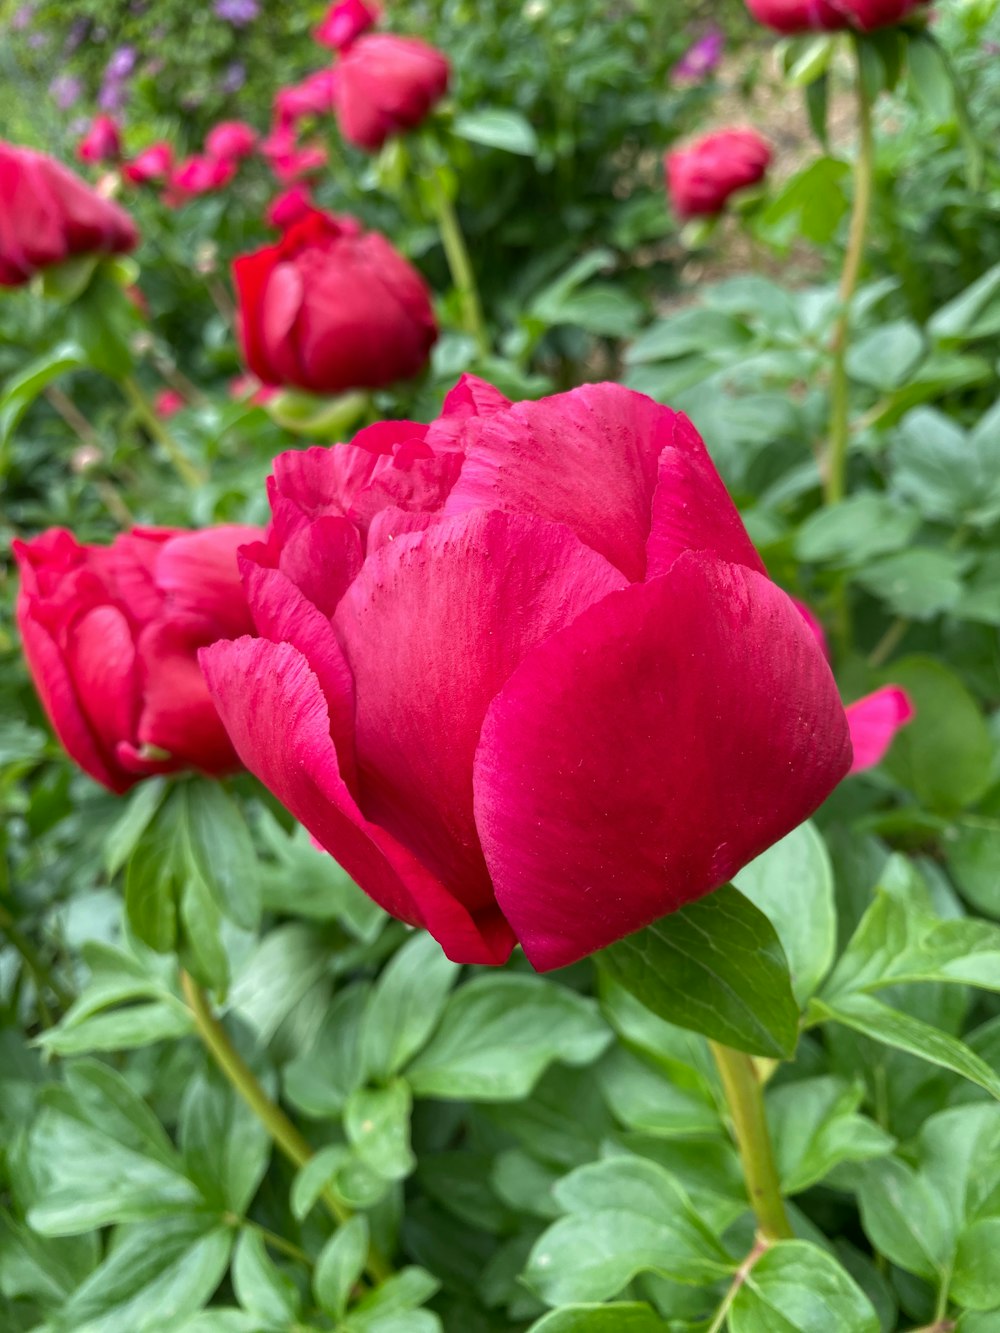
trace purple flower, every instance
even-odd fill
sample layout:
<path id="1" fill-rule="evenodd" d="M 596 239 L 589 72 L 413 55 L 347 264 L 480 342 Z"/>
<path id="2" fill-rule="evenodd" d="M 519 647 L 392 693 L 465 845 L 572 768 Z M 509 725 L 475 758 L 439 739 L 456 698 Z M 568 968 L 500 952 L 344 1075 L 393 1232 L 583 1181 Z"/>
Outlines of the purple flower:
<path id="1" fill-rule="evenodd" d="M 98 104 L 102 111 L 112 113 L 120 112 L 124 107 L 128 97 L 126 85 L 118 81 L 106 81 L 102 86 L 98 95 Z"/>
<path id="2" fill-rule="evenodd" d="M 27 39 L 27 44 L 30 49 L 37 50 L 47 46 L 50 37 L 44 32 L 35 32 L 30 34 Z"/>
<path id="3" fill-rule="evenodd" d="M 34 16 L 35 4 L 29 3 L 21 6 L 15 13 L 11 21 L 11 28 L 16 31 L 21 31 L 30 26 Z"/>
<path id="4" fill-rule="evenodd" d="M 71 26 L 66 37 L 63 50 L 65 55 L 70 55 L 82 45 L 88 34 L 90 23 L 88 19 L 82 18 L 75 21 Z"/>
<path id="5" fill-rule="evenodd" d="M 120 81 L 126 79 L 134 70 L 137 60 L 137 53 L 134 47 L 126 45 L 118 48 L 111 57 L 105 69 L 105 78 L 110 81 Z"/>
<path id="6" fill-rule="evenodd" d="M 241 27 L 250 23 L 258 16 L 259 10 L 258 0 L 216 0 L 213 7 L 216 16 L 237 27 Z"/>
<path id="7" fill-rule="evenodd" d="M 673 68 L 672 75 L 675 81 L 697 82 L 715 69 L 721 58 L 725 43 L 724 32 L 718 27 L 713 25 L 688 50 L 682 58 Z"/>
<path id="8" fill-rule="evenodd" d="M 241 62 L 232 62 L 225 71 L 220 85 L 222 93 L 229 94 L 237 92 L 242 88 L 246 80 L 246 68 Z"/>
<path id="9" fill-rule="evenodd" d="M 49 93 L 58 108 L 65 111 L 74 104 L 80 97 L 83 91 L 83 85 L 81 80 L 73 75 L 63 74 L 53 79 L 49 86 Z"/>

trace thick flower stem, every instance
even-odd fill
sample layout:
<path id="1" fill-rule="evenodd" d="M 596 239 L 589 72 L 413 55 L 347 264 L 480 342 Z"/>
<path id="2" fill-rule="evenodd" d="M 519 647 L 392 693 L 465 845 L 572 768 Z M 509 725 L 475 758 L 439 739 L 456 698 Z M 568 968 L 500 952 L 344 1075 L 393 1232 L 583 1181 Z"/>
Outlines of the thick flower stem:
<path id="1" fill-rule="evenodd" d="M 474 273 L 459 221 L 446 187 L 436 169 L 432 167 L 429 174 L 433 185 L 434 208 L 442 243 L 454 285 L 459 297 L 465 331 L 475 338 L 481 356 L 488 356 L 491 350 Z"/>
<path id="2" fill-rule="evenodd" d="M 207 477 L 185 455 L 177 442 L 153 409 L 137 381 L 132 376 L 126 376 L 121 383 L 126 396 L 149 432 L 163 448 L 181 479 L 185 484 L 194 489 L 204 484 Z"/>
<path id="3" fill-rule="evenodd" d="M 770 1242 L 793 1237 L 782 1196 L 765 1114 L 761 1083 L 752 1057 L 715 1042 L 709 1042 L 718 1069 L 731 1118 L 734 1135 L 741 1156 L 748 1193 L 756 1216 L 760 1235 Z"/>
<path id="4" fill-rule="evenodd" d="M 832 339 L 831 398 L 829 445 L 824 490 L 826 504 L 834 504 L 843 499 L 846 491 L 847 458 L 849 442 L 849 390 L 846 363 L 849 342 L 851 305 L 861 270 L 865 239 L 873 194 L 874 162 L 872 127 L 872 107 L 863 77 L 860 39 L 854 38 L 857 59 L 856 84 L 859 135 L 854 174 L 854 199 L 847 246 L 838 290 L 839 312 Z"/>
<path id="5" fill-rule="evenodd" d="M 181 986 L 184 997 L 191 1011 L 198 1034 L 222 1074 L 261 1122 L 278 1148 L 292 1164 L 299 1168 L 305 1166 L 314 1155 L 308 1143 L 279 1105 L 272 1101 L 231 1041 L 223 1026 L 215 1014 L 204 991 L 187 972 L 181 971 Z M 374 1281 L 381 1282 L 391 1275 L 391 1267 L 373 1245 L 368 1252 L 367 1270 Z M 323 1190 L 321 1198 L 338 1225 L 350 1220 L 351 1211 L 329 1190 Z"/>

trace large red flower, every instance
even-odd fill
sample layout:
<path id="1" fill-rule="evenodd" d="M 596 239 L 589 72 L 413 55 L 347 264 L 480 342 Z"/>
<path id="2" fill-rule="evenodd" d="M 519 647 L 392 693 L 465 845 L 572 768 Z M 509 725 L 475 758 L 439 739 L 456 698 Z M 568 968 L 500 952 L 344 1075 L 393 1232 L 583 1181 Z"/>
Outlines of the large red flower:
<path id="1" fill-rule="evenodd" d="M 364 232 L 358 221 L 306 208 L 304 216 L 290 224 L 279 242 L 235 260 L 234 275 L 239 299 L 241 340 L 247 365 L 264 384 L 295 386 L 319 394 L 332 394 L 351 388 L 380 386 L 417 374 L 423 367 L 438 333 L 427 288 L 417 271 L 378 232 Z"/>
<path id="2" fill-rule="evenodd" d="M 129 215 L 113 202 L 103 198 L 58 162 L 46 154 L 0 142 L 0 286 L 17 286 L 29 281 L 37 271 L 79 255 L 121 253 L 132 249 L 138 242 L 138 232 Z"/>
<path id="3" fill-rule="evenodd" d="M 89 775 L 118 793 L 146 775 L 191 767 L 215 775 L 239 768 L 239 762 L 214 709 L 197 663 L 196 650 L 219 639 L 248 631 L 252 624 L 238 576 L 236 548 L 260 536 L 259 528 L 224 526 L 197 532 L 139 529 L 120 536 L 107 548 L 80 544 L 68 530 L 52 529 L 30 541 L 13 543 L 21 578 L 17 615 L 25 652 L 42 704 L 67 752 Z"/>
<path id="4" fill-rule="evenodd" d="M 769 580 L 697 432 L 684 417 L 618 385 L 595 384 L 537 402 L 511 404 L 487 384 L 465 377 L 433 423 L 389 422 L 370 427 L 348 445 L 286 453 L 277 459 L 270 487 L 273 523 L 267 540 L 242 552 L 242 571 L 258 635 L 215 645 L 200 654 L 210 690 L 240 757 L 378 903 L 403 920 L 425 926 L 456 961 L 500 963 L 518 940 L 539 970 L 565 965 L 709 892 L 815 810 L 850 767 L 851 753 L 846 717 L 823 652 L 790 598 Z"/>

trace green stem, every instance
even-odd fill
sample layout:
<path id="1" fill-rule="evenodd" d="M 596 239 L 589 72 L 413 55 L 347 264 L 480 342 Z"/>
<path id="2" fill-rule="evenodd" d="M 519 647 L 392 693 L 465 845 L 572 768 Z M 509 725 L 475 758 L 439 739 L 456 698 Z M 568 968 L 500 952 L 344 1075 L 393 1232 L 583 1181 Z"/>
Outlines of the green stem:
<path id="1" fill-rule="evenodd" d="M 203 485 L 208 478 L 188 459 L 171 433 L 155 412 L 137 381 L 131 376 L 126 376 L 121 382 L 126 396 L 149 432 L 163 448 L 181 479 L 193 489 Z"/>
<path id="2" fill-rule="evenodd" d="M 758 1237 L 752 1249 L 735 1274 L 732 1282 L 715 1315 L 706 1333 L 722 1333 L 730 1311 L 741 1288 L 746 1281 L 755 1263 L 770 1247 L 770 1242 Z"/>
<path id="3" fill-rule="evenodd" d="M 756 1216 L 760 1235 L 768 1242 L 791 1238 L 793 1234 L 784 1205 L 765 1114 L 761 1083 L 752 1057 L 710 1040 L 709 1045 L 718 1068 L 731 1118 L 733 1131 L 742 1161 L 748 1194 Z"/>
<path id="4" fill-rule="evenodd" d="M 213 1011 L 204 991 L 187 972 L 181 971 L 181 986 L 184 997 L 192 1013 L 198 1034 L 221 1073 L 262 1123 L 275 1144 L 291 1163 L 298 1168 L 305 1166 L 313 1157 L 312 1148 L 278 1104 L 272 1101 L 233 1044 L 223 1026 Z M 321 1198 L 338 1225 L 350 1220 L 351 1212 L 329 1189 L 322 1191 Z M 391 1275 L 391 1268 L 373 1245 L 369 1252 L 367 1269 L 374 1281 L 380 1282 Z"/>
<path id="5" fill-rule="evenodd" d="M 474 272 L 458 217 L 437 168 L 431 164 L 428 175 L 433 183 L 434 208 L 442 243 L 454 285 L 459 297 L 465 331 L 475 338 L 480 354 L 487 357 L 491 351 Z"/>
<path id="6" fill-rule="evenodd" d="M 861 270 L 865 239 L 873 194 L 874 162 L 872 127 L 872 109 L 862 74 L 859 39 L 854 38 L 857 63 L 856 78 L 859 136 L 854 175 L 854 198 L 847 246 L 838 291 L 840 309 L 832 340 L 831 400 L 829 446 L 824 492 L 826 504 L 838 503 L 845 495 L 849 436 L 849 387 L 846 366 L 850 329 L 850 308 Z"/>
<path id="7" fill-rule="evenodd" d="M 44 1013 L 47 1009 L 44 998 L 44 990 L 48 989 L 55 997 L 60 1007 L 64 1010 L 68 1008 L 72 1002 L 72 997 L 56 979 L 48 966 L 28 938 L 22 933 L 13 915 L 0 903 L 0 927 L 12 946 L 20 956 L 33 978 L 39 999 L 39 1007 Z"/>
<path id="8" fill-rule="evenodd" d="M 283 1254 L 310 1268 L 314 1266 L 314 1260 L 303 1250 L 297 1245 L 253 1220 L 232 1215 L 226 1219 L 234 1226 L 238 1226 L 254 1232 L 259 1235 L 266 1245 Z"/>

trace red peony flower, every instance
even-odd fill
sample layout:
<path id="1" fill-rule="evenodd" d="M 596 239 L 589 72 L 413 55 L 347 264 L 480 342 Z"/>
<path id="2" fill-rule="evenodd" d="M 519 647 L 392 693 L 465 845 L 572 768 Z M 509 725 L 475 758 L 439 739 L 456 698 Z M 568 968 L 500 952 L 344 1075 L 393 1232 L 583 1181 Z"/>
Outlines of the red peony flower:
<path id="1" fill-rule="evenodd" d="M 265 219 L 268 225 L 282 231 L 304 218 L 315 208 L 308 186 L 296 184 L 272 200 L 265 213 Z"/>
<path id="2" fill-rule="evenodd" d="M 846 773 L 852 759 L 847 720 L 825 657 L 791 599 L 769 579 L 697 433 L 683 416 L 617 384 L 593 384 L 540 401 L 511 404 L 487 384 L 465 377 L 430 425 L 393 420 L 367 428 L 350 444 L 288 452 L 277 458 L 270 486 L 273 523 L 267 540 L 243 551 L 240 565 L 257 635 L 217 644 L 200 654 L 209 688 L 239 756 L 373 898 L 395 916 L 427 928 L 455 961 L 500 964 L 517 941 L 540 971 L 566 965 L 714 889 L 813 812 Z"/>
<path id="3" fill-rule="evenodd" d="M 238 167 L 234 160 L 224 160 L 202 155 L 195 155 L 186 159 L 172 172 L 164 199 L 170 206 L 177 206 L 192 198 L 224 188 L 235 176 Z"/>
<path id="4" fill-rule="evenodd" d="M 119 128 L 113 117 L 105 114 L 95 116 L 87 132 L 77 145 L 76 154 L 79 160 L 85 163 L 92 164 L 117 161 L 121 155 L 121 141 Z"/>
<path id="5" fill-rule="evenodd" d="M 339 52 L 345 51 L 360 36 L 376 23 L 380 15 L 379 7 L 370 0 L 338 0 L 330 8 L 322 21 L 313 31 L 313 37 L 319 43 Z"/>
<path id="6" fill-rule="evenodd" d="M 419 373 L 438 334 L 428 291 L 418 272 L 378 232 L 364 232 L 356 220 L 313 211 L 289 227 L 278 243 L 235 260 L 234 273 L 240 309 L 240 334 L 246 363 L 264 384 L 294 386 L 319 394 L 334 394 L 350 388 L 378 387 Z"/>
<path id="7" fill-rule="evenodd" d="M 782 33 L 791 34 L 820 30 L 834 31 L 851 28 L 866 32 L 900 23 L 922 4 L 924 0 L 747 0 L 748 9 L 759 22 Z"/>
<path id="8" fill-rule="evenodd" d="M 338 67 L 334 96 L 334 105 L 341 133 L 346 140 L 369 151 L 377 151 L 389 137 L 414 128 L 422 122 L 447 90 L 450 74 L 449 63 L 442 53 L 417 39 L 385 34 L 373 34 L 358 38 L 345 53 Z"/>
<path id="9" fill-rule="evenodd" d="M 195 656 L 199 647 L 251 629 L 251 622 L 239 581 L 236 548 L 261 536 L 260 529 L 228 526 L 198 532 L 140 529 L 119 536 L 108 548 L 80 544 L 68 530 L 52 529 L 30 541 L 15 541 L 13 549 L 22 576 L 16 611 L 27 661 L 44 708 L 67 753 L 91 776 L 118 793 L 150 774 L 193 768 L 218 776 L 240 766 L 212 704 Z"/>
<path id="10" fill-rule="evenodd" d="M 258 140 L 258 135 L 252 127 L 241 121 L 226 121 L 215 125 L 206 137 L 205 148 L 208 157 L 223 161 L 238 161 L 252 154 Z"/>
<path id="11" fill-rule="evenodd" d="M 772 156 L 768 142 L 752 129 L 729 129 L 707 135 L 685 148 L 669 151 L 664 159 L 670 197 L 676 213 L 683 219 L 719 213 L 731 195 L 760 181 L 765 174 Z"/>
<path id="12" fill-rule="evenodd" d="M 123 174 L 128 181 L 135 184 L 141 184 L 164 181 L 168 179 L 173 167 L 173 148 L 168 142 L 157 142 L 138 154 L 124 165 Z"/>
<path id="13" fill-rule="evenodd" d="M 79 255 L 121 253 L 133 249 L 138 242 L 138 232 L 131 218 L 116 203 L 102 197 L 59 163 L 47 155 L 0 141 L 0 286 L 17 286 L 27 282 L 37 271 Z"/>

